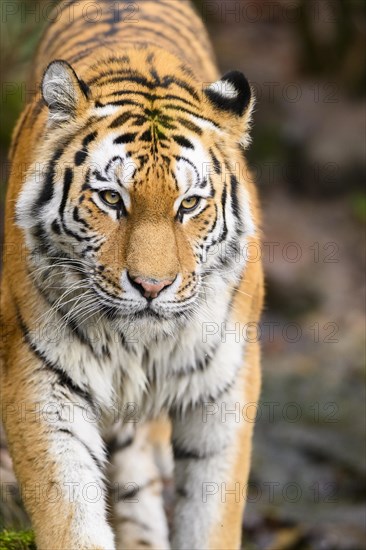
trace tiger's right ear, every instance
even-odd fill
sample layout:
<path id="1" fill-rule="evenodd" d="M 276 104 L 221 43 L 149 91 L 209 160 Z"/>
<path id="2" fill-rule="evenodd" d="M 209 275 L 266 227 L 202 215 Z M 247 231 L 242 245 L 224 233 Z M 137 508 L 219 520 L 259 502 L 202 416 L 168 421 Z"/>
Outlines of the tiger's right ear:
<path id="1" fill-rule="evenodd" d="M 87 106 L 87 103 L 90 96 L 90 91 L 87 85 L 83 81 L 79 79 L 71 65 L 63 60 L 55 60 L 49 64 L 44 73 L 41 86 L 42 94 L 43 98 L 49 109 L 51 121 L 59 122 L 63 122 L 75 117 L 78 112 Z"/>
<path id="2" fill-rule="evenodd" d="M 251 124 L 251 117 L 254 105 L 254 99 L 251 87 L 244 74 L 238 71 L 233 71 L 225 74 L 219 81 L 212 84 L 204 90 L 212 106 L 217 110 L 224 125 L 239 141 L 245 147 L 249 146 L 250 141 L 249 131 Z"/>

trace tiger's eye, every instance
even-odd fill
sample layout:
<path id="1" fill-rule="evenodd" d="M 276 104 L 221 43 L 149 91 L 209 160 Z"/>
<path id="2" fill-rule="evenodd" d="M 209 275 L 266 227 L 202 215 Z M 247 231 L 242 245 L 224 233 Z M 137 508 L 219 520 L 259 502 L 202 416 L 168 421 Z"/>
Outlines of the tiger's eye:
<path id="1" fill-rule="evenodd" d="M 121 198 L 119 194 L 118 193 L 113 191 L 108 190 L 100 193 L 100 195 L 103 201 L 109 205 L 114 206 L 121 202 Z"/>
<path id="2" fill-rule="evenodd" d="M 183 200 L 180 207 L 187 211 L 192 210 L 197 207 L 200 199 L 199 198 L 199 197 L 194 196 Z"/>

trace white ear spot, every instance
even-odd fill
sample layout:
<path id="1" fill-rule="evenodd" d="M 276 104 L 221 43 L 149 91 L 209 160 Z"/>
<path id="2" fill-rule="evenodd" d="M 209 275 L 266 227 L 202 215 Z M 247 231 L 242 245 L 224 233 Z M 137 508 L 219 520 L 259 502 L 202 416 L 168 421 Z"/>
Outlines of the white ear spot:
<path id="1" fill-rule="evenodd" d="M 218 81 L 212 84 L 205 89 L 205 93 L 213 105 L 219 110 L 230 113 L 236 116 L 241 117 L 245 116 L 251 101 L 252 93 L 251 88 L 245 76 L 241 73 L 237 71 L 233 71 L 226 74 Z"/>
<path id="2" fill-rule="evenodd" d="M 224 80 L 220 80 L 210 85 L 208 88 L 209 89 L 225 98 L 230 99 L 236 99 L 238 96 L 238 91 L 232 83 L 228 81 Z"/>
<path id="3" fill-rule="evenodd" d="M 42 94 L 50 112 L 50 119 L 56 122 L 66 121 L 74 116 L 77 109 L 87 98 L 87 88 L 85 84 L 79 80 L 72 67 L 66 62 L 62 60 L 58 60 L 51 63 L 47 68 L 44 74 L 42 82 Z"/>

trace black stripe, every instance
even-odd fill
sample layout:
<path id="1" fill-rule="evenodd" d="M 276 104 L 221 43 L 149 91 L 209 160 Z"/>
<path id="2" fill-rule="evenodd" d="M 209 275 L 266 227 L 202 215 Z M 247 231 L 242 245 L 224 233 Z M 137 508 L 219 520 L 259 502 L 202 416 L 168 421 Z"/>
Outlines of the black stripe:
<path id="1" fill-rule="evenodd" d="M 103 66 L 104 68 L 108 68 L 111 64 L 116 63 L 129 64 L 130 62 L 130 58 L 129 56 L 124 54 L 125 55 L 119 56 L 112 55 L 106 58 L 102 58 L 91 66 L 90 69 L 94 71 L 97 67 Z"/>
<path id="2" fill-rule="evenodd" d="M 162 10 L 160 5 L 156 15 L 150 15 L 146 12 L 141 14 L 141 20 L 145 23 L 151 23 L 160 27 L 169 29 L 173 35 L 177 37 L 175 42 L 180 44 L 185 43 L 185 47 L 189 46 L 191 50 L 197 52 L 197 48 L 193 41 L 194 39 L 201 45 L 203 50 L 207 47 L 207 42 L 201 39 L 200 33 L 201 28 L 192 26 L 194 22 L 192 19 L 188 28 L 187 23 L 187 13 L 183 13 L 179 11 L 174 11 L 172 3 L 167 10 Z M 175 17 L 178 13 L 181 17 L 179 18 Z M 154 25 L 150 25 L 152 29 Z M 188 31 L 185 33 L 181 31 Z"/>
<path id="3" fill-rule="evenodd" d="M 37 241 L 37 248 L 32 250 L 32 254 L 37 254 L 41 253 L 48 254 L 52 244 L 48 238 L 48 235 L 45 229 L 41 223 L 39 223 L 31 230 L 33 238 Z"/>
<path id="4" fill-rule="evenodd" d="M 168 94 L 163 96 L 140 90 L 116 90 L 106 97 L 117 97 L 127 95 L 139 95 L 150 101 L 160 101 L 171 100 L 180 101 L 185 104 L 198 109 L 198 106 L 186 99 L 182 97 L 178 96 L 174 94 Z M 142 105 L 138 103 L 134 103 L 141 107 Z M 199 117 L 198 113 L 195 115 Z M 119 103 L 122 105 L 125 103 Z"/>
<path id="5" fill-rule="evenodd" d="M 183 136 L 173 136 L 173 140 L 181 146 L 185 148 L 194 149 L 193 143 Z"/>
<path id="6" fill-rule="evenodd" d="M 198 182 L 199 180 L 199 173 L 196 166 L 195 166 L 191 160 L 185 157 L 177 155 L 174 155 L 174 158 L 178 161 L 182 160 L 188 163 L 194 170 L 196 174 L 197 180 Z"/>
<path id="7" fill-rule="evenodd" d="M 59 213 L 60 215 L 62 220 L 63 220 L 63 216 L 68 196 L 72 181 L 73 181 L 73 173 L 72 168 L 68 167 L 65 169 L 62 199 L 59 209 Z"/>
<path id="8" fill-rule="evenodd" d="M 114 144 L 123 144 L 132 143 L 135 139 L 137 135 L 137 133 L 126 133 L 114 139 Z"/>
<path id="9" fill-rule="evenodd" d="M 140 115 L 134 115 L 134 119 L 133 124 L 136 126 L 141 126 L 147 122 L 146 118 Z"/>
<path id="10" fill-rule="evenodd" d="M 218 389 L 217 393 L 213 394 L 211 394 L 207 397 L 208 398 L 202 399 L 202 403 L 211 402 L 215 402 L 219 400 L 229 391 L 233 388 L 237 380 L 237 377 L 235 372 L 235 375 L 232 380 L 226 383 L 223 387 Z"/>
<path id="11" fill-rule="evenodd" d="M 121 165 L 123 163 L 123 159 L 118 155 L 116 155 L 110 159 L 107 164 L 105 168 L 105 173 L 109 173 L 108 172 L 113 164 L 117 161 L 120 161 Z"/>
<path id="12" fill-rule="evenodd" d="M 85 162 L 88 153 L 87 148 L 90 143 L 95 140 L 97 136 L 97 132 L 95 131 L 91 133 L 90 133 L 86 136 L 84 138 L 82 142 L 82 149 L 76 152 L 75 154 L 74 161 L 77 167 L 81 165 Z"/>
<path id="13" fill-rule="evenodd" d="M 136 116 L 136 115 L 129 113 L 131 112 L 126 112 L 119 116 L 113 121 L 111 123 L 109 126 L 110 130 L 111 129 L 118 127 L 122 125 L 126 122 L 132 118 Z"/>
<path id="14" fill-rule="evenodd" d="M 203 133 L 201 128 L 192 122 L 188 120 L 181 118 L 183 117 L 178 117 L 178 119 L 177 119 L 179 123 L 191 131 L 199 135 L 203 135 L 201 134 Z"/>
<path id="15" fill-rule="evenodd" d="M 200 108 L 199 105 L 196 104 L 186 99 L 181 97 L 174 94 L 165 94 L 162 99 L 167 100 L 177 100 L 181 101 L 186 104 L 198 109 Z"/>
<path id="16" fill-rule="evenodd" d="M 214 355 L 217 349 L 214 349 L 210 354 L 206 354 L 205 357 L 200 359 L 194 363 L 188 366 L 188 368 L 183 368 L 175 372 L 179 377 L 183 377 L 187 375 L 191 375 L 197 372 L 203 373 L 211 366 L 211 362 Z M 186 285 L 183 289 L 191 285 Z"/>
<path id="17" fill-rule="evenodd" d="M 90 90 L 88 86 L 85 82 L 84 80 L 78 78 L 78 81 L 81 89 L 87 99 L 90 99 Z"/>
<path id="18" fill-rule="evenodd" d="M 95 103 L 95 107 L 98 108 L 103 108 L 103 107 L 112 105 L 113 106 L 119 106 L 132 105 L 141 107 L 141 104 L 135 101 L 131 100 L 126 100 L 108 101 L 105 103 L 103 103 L 98 100 Z M 105 118 L 111 115 L 105 115 L 104 119 Z"/>
<path id="19" fill-rule="evenodd" d="M 171 2 L 166 12 L 160 8 L 158 15 L 150 16 L 144 13 L 141 20 L 148 22 L 155 23 L 159 25 L 168 27 L 172 31 L 173 35 L 179 37 L 175 44 L 185 42 L 185 48 L 190 47 L 190 50 L 195 52 L 198 56 L 197 45 L 193 43 L 195 39 L 202 48 L 202 50 L 206 50 L 208 45 L 206 40 L 201 35 L 201 27 L 193 27 L 194 20 L 190 20 L 190 24 L 188 28 L 187 23 L 187 12 L 182 12 L 177 10 L 173 11 L 174 9 Z M 178 13 L 182 18 L 175 18 Z M 181 31 L 186 29 L 187 33 Z"/>
<path id="20" fill-rule="evenodd" d="M 149 128 L 140 136 L 139 140 L 142 141 L 147 142 L 151 142 L 152 140 L 152 133 L 151 128 Z"/>
<path id="21" fill-rule="evenodd" d="M 125 68 L 121 68 L 123 67 L 113 70 L 109 70 L 102 72 L 95 76 L 87 82 L 90 85 L 96 84 L 100 85 L 100 81 L 104 79 L 105 78 L 113 77 L 121 74 L 122 75 L 131 75 L 132 71 L 129 67 Z M 106 61 L 105 59 L 105 64 L 113 63 L 116 61 L 113 59 L 107 59 Z"/>
<path id="22" fill-rule="evenodd" d="M 61 229 L 57 219 L 56 219 L 52 221 L 51 227 L 52 231 L 58 235 L 62 234 L 61 233 Z"/>
<path id="23" fill-rule="evenodd" d="M 136 157 L 136 160 L 140 161 L 140 171 L 150 160 L 150 155 L 148 154 L 144 154 Z"/>
<path id="24" fill-rule="evenodd" d="M 122 492 L 118 486 L 115 491 L 114 491 L 117 503 L 123 500 L 128 500 L 132 499 L 137 496 L 140 491 L 140 487 L 136 486 L 129 490 Z"/>
<path id="25" fill-rule="evenodd" d="M 78 52 L 71 56 L 68 56 L 68 61 L 72 64 L 86 57 L 91 53 L 95 53 L 95 44 L 93 44 L 93 45 L 78 51 Z M 106 45 L 106 44 L 107 43 L 103 44 Z"/>
<path id="26" fill-rule="evenodd" d="M 212 149 L 209 150 L 210 154 L 214 167 L 216 174 L 221 174 L 221 166 L 219 161 L 212 150 Z"/>
<path id="27" fill-rule="evenodd" d="M 201 100 L 200 99 L 199 95 L 197 93 L 194 89 L 194 88 L 182 80 L 173 76 L 167 76 L 163 78 L 163 82 L 166 87 L 169 87 L 171 83 L 183 89 L 197 101 Z"/>
<path id="28" fill-rule="evenodd" d="M 134 441 L 134 438 L 135 437 L 131 436 L 126 439 L 122 441 L 118 441 L 118 438 L 115 438 L 107 443 L 107 452 L 109 460 L 111 459 L 112 455 L 127 448 L 131 446 Z"/>
<path id="29" fill-rule="evenodd" d="M 96 84 L 99 86 L 101 86 L 111 81 L 110 79 L 118 78 L 133 77 L 139 77 L 145 79 L 143 74 L 134 69 L 128 68 L 118 68 L 116 69 L 108 70 L 100 73 L 88 82 L 91 84 Z"/>
<path id="30" fill-rule="evenodd" d="M 209 457 L 197 451 L 190 450 L 179 447 L 174 441 L 173 444 L 173 452 L 174 460 L 200 460 L 208 458 Z"/>
<path id="31" fill-rule="evenodd" d="M 130 352 L 132 349 L 130 344 L 123 333 L 121 332 L 118 333 L 119 339 L 122 345 L 126 350 L 126 351 Z"/>
<path id="32" fill-rule="evenodd" d="M 88 241 L 92 240 L 92 236 L 81 236 L 70 230 L 66 225 L 64 221 L 64 212 L 66 205 L 70 189 L 73 179 L 73 172 L 71 168 L 67 167 L 64 174 L 64 185 L 62 199 L 59 209 L 59 213 L 61 220 L 62 227 L 65 233 L 70 236 L 74 238 L 79 242 Z M 82 187 L 83 191 L 87 184 L 85 182 Z"/>
<path id="33" fill-rule="evenodd" d="M 76 40 L 75 42 L 71 42 L 71 40 L 69 40 L 64 44 L 57 49 L 61 58 L 68 58 L 70 53 L 76 49 L 79 51 L 85 46 L 87 47 L 96 48 L 98 44 L 98 39 L 95 34 L 91 34 L 89 37 L 82 40 Z M 53 54 L 52 52 L 57 52 L 56 48 L 52 48 L 51 57 Z M 80 35 L 80 31 L 76 33 L 75 32 L 75 36 Z"/>
<path id="34" fill-rule="evenodd" d="M 57 29 L 50 33 L 49 31 L 52 26 L 60 20 L 60 15 L 65 13 L 67 6 L 73 3 L 74 0 L 63 1 L 61 6 L 62 10 L 55 18 L 49 18 L 49 23 L 47 27 L 44 39 L 49 35 L 47 40 L 43 46 L 43 50 L 51 54 L 59 48 L 59 46 L 65 42 L 66 37 L 61 35 L 66 32 L 68 34 L 67 39 L 69 40 L 82 33 L 84 29 L 85 21 L 81 12 L 78 16 L 73 14 L 72 19 L 73 24 L 72 27 L 76 31 L 69 35 L 70 25 L 66 23 L 70 18 L 64 19 Z M 52 16 L 55 9 L 54 7 L 50 15 Z M 102 21 L 98 21 L 99 24 L 104 22 Z M 87 22 L 87 29 L 90 22 Z"/>
<path id="35" fill-rule="evenodd" d="M 217 128 L 220 129 L 220 126 L 216 123 L 210 119 L 203 116 L 198 112 L 194 112 L 190 110 L 180 106 L 173 104 L 168 104 L 164 105 L 165 110 L 166 109 L 171 109 L 181 111 L 188 114 L 196 117 L 210 123 Z"/>
<path id="36" fill-rule="evenodd" d="M 85 136 L 82 142 L 83 146 L 87 147 L 89 144 L 95 140 L 98 134 L 97 131 L 95 131 L 90 133 Z"/>
<path id="37" fill-rule="evenodd" d="M 156 90 L 156 85 L 148 80 L 144 76 L 136 74 L 130 74 L 127 76 L 113 76 L 102 81 L 102 85 L 105 85 L 125 82 L 138 84 L 144 86 L 150 90 Z M 133 89 L 129 90 L 122 90 L 125 91 L 129 91 L 133 93 Z"/>
<path id="38" fill-rule="evenodd" d="M 43 370 L 43 367 L 51 371 L 57 376 L 59 384 L 67 388 L 72 393 L 74 393 L 80 397 L 89 404 L 95 413 L 95 405 L 89 393 L 74 382 L 65 371 L 62 370 L 57 364 L 50 361 L 46 356 L 44 352 L 38 349 L 36 345 L 32 341 L 28 329 L 20 313 L 19 307 L 16 305 L 16 310 L 18 322 L 23 334 L 25 342 L 26 342 L 33 353 L 42 363 L 44 366 L 36 370 Z"/>
<path id="39" fill-rule="evenodd" d="M 171 118 L 164 115 L 161 115 L 158 117 L 158 121 L 161 126 L 167 129 L 173 130 L 178 128 L 177 127 L 177 126 L 173 124 L 172 125 L 172 120 Z"/>
<path id="40" fill-rule="evenodd" d="M 109 180 L 101 174 L 99 170 L 95 169 L 93 172 L 94 177 L 99 181 L 104 182 L 108 182 Z M 91 187 L 89 183 L 85 182 L 83 185 L 83 190 L 90 189 L 91 189 Z"/>
<path id="41" fill-rule="evenodd" d="M 188 493 L 186 489 L 181 487 L 177 487 L 175 491 L 175 494 L 181 498 L 188 498 Z"/>
<path id="42" fill-rule="evenodd" d="M 95 413 L 95 405 L 90 394 L 85 390 L 79 386 L 70 378 L 68 374 L 59 367 L 56 363 L 52 363 L 45 355 L 44 352 L 40 351 L 30 340 L 26 341 L 36 356 L 42 361 L 44 366 L 49 370 L 56 374 L 58 378 L 58 383 L 62 386 L 66 387 L 70 392 L 77 395 L 88 403 Z"/>
<path id="43" fill-rule="evenodd" d="M 228 232 L 226 220 L 226 207 L 227 193 L 226 186 L 224 185 L 221 202 L 222 206 L 223 224 L 224 222 L 222 234 L 220 236 L 219 240 L 220 242 L 226 239 Z"/>
<path id="44" fill-rule="evenodd" d="M 75 153 L 74 161 L 76 166 L 80 166 L 81 165 L 85 162 L 87 155 L 87 151 L 83 150 L 80 150 Z"/>
<path id="45" fill-rule="evenodd" d="M 80 439 L 73 431 L 67 428 L 60 428 L 56 427 L 56 431 L 70 435 L 73 439 L 81 444 L 86 450 L 96 465 L 99 470 L 103 470 L 104 466 L 95 455 L 94 453 L 85 442 Z"/>
<path id="46" fill-rule="evenodd" d="M 75 206 L 73 210 L 73 218 L 77 223 L 81 223 L 82 225 L 88 229 L 91 229 L 91 227 L 84 219 L 80 218 L 79 214 L 79 210 L 77 206 Z"/>
<path id="47" fill-rule="evenodd" d="M 37 214 L 39 209 L 52 199 L 54 188 L 53 190 L 55 170 L 55 165 L 61 157 L 65 150 L 70 144 L 76 136 L 80 135 L 80 131 L 84 130 L 84 129 L 89 127 L 96 119 L 95 117 L 91 117 L 91 118 L 87 120 L 83 128 L 74 134 L 72 134 L 63 142 L 59 145 L 51 159 L 47 167 L 47 171 L 42 186 L 41 192 L 34 205 L 34 214 Z"/>
<path id="48" fill-rule="evenodd" d="M 76 321 L 71 318 L 68 318 L 67 323 L 68 326 L 70 330 L 78 339 L 81 343 L 87 346 L 94 356 L 94 357 L 98 358 L 94 348 L 93 348 L 92 344 L 84 335 L 81 331 L 79 326 L 76 322 Z"/>
<path id="49" fill-rule="evenodd" d="M 235 175 L 231 175 L 230 182 L 231 180 L 231 195 L 232 207 L 234 214 L 238 220 L 241 220 L 240 215 L 240 211 L 238 199 L 238 187 L 239 183 Z"/>
<path id="50" fill-rule="evenodd" d="M 35 204 L 36 209 L 34 213 L 36 213 L 38 210 L 52 199 L 54 190 L 53 187 L 55 172 L 55 165 L 62 155 L 64 151 L 66 145 L 62 147 L 59 147 L 53 155 L 48 165 L 46 174 L 44 180 L 40 195 L 39 195 Z"/>

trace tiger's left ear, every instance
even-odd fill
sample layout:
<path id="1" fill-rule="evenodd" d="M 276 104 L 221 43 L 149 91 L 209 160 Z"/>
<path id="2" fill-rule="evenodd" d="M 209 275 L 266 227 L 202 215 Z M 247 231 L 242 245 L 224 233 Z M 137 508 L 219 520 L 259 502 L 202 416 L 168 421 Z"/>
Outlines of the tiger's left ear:
<path id="1" fill-rule="evenodd" d="M 44 73 L 41 88 L 43 98 L 49 109 L 50 115 L 50 120 L 56 122 L 65 122 L 76 116 L 76 114 L 87 106 L 90 93 L 88 86 L 83 81 L 79 79 L 71 65 L 63 60 L 55 60 L 49 64 Z"/>
<path id="2" fill-rule="evenodd" d="M 232 132 L 238 133 L 238 138 L 244 147 L 248 146 L 250 142 L 249 130 L 250 130 L 251 117 L 255 100 L 250 86 L 244 74 L 238 71 L 233 71 L 226 74 L 218 81 L 207 87 L 204 91 L 210 102 L 216 110 L 220 111 L 221 116 L 228 120 L 229 126 Z"/>

